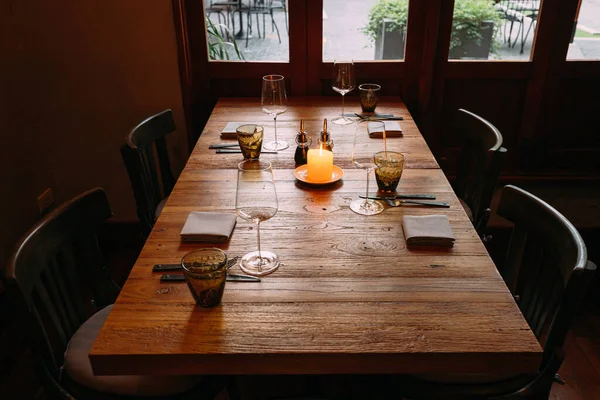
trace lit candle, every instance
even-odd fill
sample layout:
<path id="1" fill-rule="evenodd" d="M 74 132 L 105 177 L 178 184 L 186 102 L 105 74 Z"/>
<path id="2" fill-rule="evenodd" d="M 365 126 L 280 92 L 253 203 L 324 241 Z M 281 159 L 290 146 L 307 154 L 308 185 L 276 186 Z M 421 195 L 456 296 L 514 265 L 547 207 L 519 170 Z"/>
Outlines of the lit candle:
<path id="1" fill-rule="evenodd" d="M 307 178 L 315 182 L 324 182 L 332 179 L 333 163 L 333 152 L 320 148 L 318 149 L 309 149 L 307 156 Z"/>

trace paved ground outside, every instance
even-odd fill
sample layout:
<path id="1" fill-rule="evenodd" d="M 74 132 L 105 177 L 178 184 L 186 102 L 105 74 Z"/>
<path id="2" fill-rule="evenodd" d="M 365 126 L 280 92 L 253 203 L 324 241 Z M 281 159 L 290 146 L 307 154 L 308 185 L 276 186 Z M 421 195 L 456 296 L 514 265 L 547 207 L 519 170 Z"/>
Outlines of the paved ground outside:
<path id="1" fill-rule="evenodd" d="M 583 0 L 581 6 L 578 19 L 578 28 L 588 33 L 600 35 L 600 0 Z"/>
<path id="2" fill-rule="evenodd" d="M 323 61 L 346 60 L 374 60 L 374 49 L 370 40 L 361 30 L 367 23 L 370 9 L 378 0 L 323 0 Z M 273 25 L 270 15 L 260 16 L 253 16 L 250 24 L 252 37 L 247 41 L 238 39 L 237 44 L 246 60 L 259 61 L 289 61 L 289 37 L 286 28 L 285 14 L 281 9 L 273 12 L 274 20 Z M 583 0 L 577 26 L 579 34 L 584 34 L 589 37 L 576 36 L 569 48 L 568 59 L 600 59 L 600 34 L 594 35 L 596 31 L 600 33 L 600 0 Z M 523 54 L 520 53 L 521 42 L 519 31 L 519 24 L 515 22 L 511 38 L 511 44 L 516 40 L 517 44 L 512 48 L 504 38 L 509 35 L 509 25 L 500 27 L 496 33 L 499 46 L 497 53 L 490 55 L 490 59 L 505 60 L 529 60 L 537 24 L 535 22 L 526 40 Z M 235 24 L 235 32 L 239 32 L 239 13 L 232 14 Z M 213 13 L 209 15 L 213 22 L 218 23 L 218 13 Z M 247 31 L 247 16 L 243 15 L 243 31 Z M 526 31 L 532 21 L 526 18 L 524 23 Z M 279 43 L 275 27 L 279 29 L 281 43 Z M 263 39 L 263 17 L 266 31 Z M 261 38 L 258 37 L 258 26 L 260 26 Z M 237 59 L 231 51 L 232 59 Z M 206 5 L 210 0 L 204 0 Z M 230 24 L 229 30 L 234 30 Z"/>

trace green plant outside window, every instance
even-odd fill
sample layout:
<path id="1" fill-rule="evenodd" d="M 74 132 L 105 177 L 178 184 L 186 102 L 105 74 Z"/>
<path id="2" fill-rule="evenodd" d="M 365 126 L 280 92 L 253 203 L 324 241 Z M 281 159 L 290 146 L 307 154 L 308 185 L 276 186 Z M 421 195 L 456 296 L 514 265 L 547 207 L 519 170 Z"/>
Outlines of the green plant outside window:
<path id="1" fill-rule="evenodd" d="M 498 11 L 493 0 L 456 0 L 450 42 L 450 51 L 458 48 L 465 44 L 464 42 L 470 40 L 480 45 L 483 37 L 480 29 L 484 23 L 493 23 L 494 32 L 490 51 L 495 52 L 499 45 L 495 35 L 502 22 L 501 15 Z M 371 9 L 368 23 L 361 31 L 375 41 L 384 20 L 388 21 L 386 28 L 387 32 L 399 31 L 405 34 L 408 15 L 408 0 L 379 0 Z"/>
<path id="2" fill-rule="evenodd" d="M 230 50 L 236 55 L 238 59 L 243 60 L 244 58 L 237 45 L 235 40 L 227 41 L 225 37 L 233 37 L 228 27 L 222 24 L 214 24 L 207 16 L 206 20 L 208 37 L 208 44 L 209 60 L 230 60 Z"/>

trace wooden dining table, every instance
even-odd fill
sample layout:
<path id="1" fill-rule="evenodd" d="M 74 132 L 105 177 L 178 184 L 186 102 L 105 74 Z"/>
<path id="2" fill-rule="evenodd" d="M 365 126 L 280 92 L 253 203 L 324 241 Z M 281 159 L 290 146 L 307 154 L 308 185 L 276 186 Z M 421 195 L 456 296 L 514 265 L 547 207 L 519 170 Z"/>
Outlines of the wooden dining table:
<path id="1" fill-rule="evenodd" d="M 345 172 L 341 180 L 327 185 L 310 185 L 294 178 L 295 134 L 302 118 L 315 145 L 324 120 L 340 115 L 340 97 L 291 97 L 286 112 L 277 118 L 278 137 L 290 143 L 290 147 L 275 154 L 262 154 L 260 158 L 272 162 L 279 205 L 277 215 L 261 224 L 261 247 L 279 254 L 281 266 L 259 283 L 227 282 L 221 304 L 213 308 L 197 307 L 185 283 L 160 283 L 160 273 L 152 273 L 154 263 L 178 263 L 186 252 L 203 247 L 219 247 L 231 257 L 257 249 L 255 224 L 240 218 L 228 242 L 220 244 L 182 242 L 179 234 L 190 211 L 214 211 L 235 214 L 237 164 L 243 160 L 241 154 L 218 154 L 208 145 L 235 141 L 220 138 L 220 132 L 229 121 L 264 124 L 266 140 L 273 140 L 273 117 L 261 112 L 259 98 L 222 98 L 218 102 L 99 335 L 89 355 L 94 372 L 99 375 L 252 374 L 364 374 L 483 373 L 529 373 L 537 371 L 541 361 L 541 349 L 405 105 L 399 97 L 382 98 L 376 111 L 401 116 L 402 137 L 387 138 L 386 148 L 406 154 L 405 167 L 397 193 L 431 193 L 440 201 L 450 202 L 450 208 L 428 208 L 419 206 L 387 207 L 383 213 L 368 217 L 352 212 L 348 205 L 366 191 L 366 170 L 356 169 L 350 159 L 356 125 L 328 125 L 334 144 L 334 163 Z M 447 215 L 456 239 L 454 248 L 407 248 L 402 227 L 404 215 Z M 364 135 L 359 136 L 360 151 L 368 155 L 383 150 L 383 140 Z M 361 112 L 357 98 L 346 99 L 346 112 Z M 237 265 L 230 271 L 241 273 Z"/>

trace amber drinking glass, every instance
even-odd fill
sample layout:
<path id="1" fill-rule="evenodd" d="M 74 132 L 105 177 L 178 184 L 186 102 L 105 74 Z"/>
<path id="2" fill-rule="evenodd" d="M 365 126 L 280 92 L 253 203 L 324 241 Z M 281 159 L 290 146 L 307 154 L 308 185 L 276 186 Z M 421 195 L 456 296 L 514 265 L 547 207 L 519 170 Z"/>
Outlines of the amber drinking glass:
<path id="1" fill-rule="evenodd" d="M 226 266 L 227 260 L 227 256 L 222 250 L 215 248 L 204 248 L 187 253 L 183 258 L 181 263 L 188 287 L 197 304 L 202 307 L 213 307 L 219 304 L 222 298 L 226 280 L 227 271 Z"/>
<path id="2" fill-rule="evenodd" d="M 403 171 L 404 161 L 404 155 L 398 152 L 386 151 L 375 153 L 374 159 L 376 167 L 375 172 L 375 176 L 379 191 L 388 192 L 392 192 L 396 190 Z"/>
<path id="3" fill-rule="evenodd" d="M 363 112 L 375 112 L 379 97 L 379 91 L 382 87 L 380 85 L 369 83 L 359 85 L 359 91 L 361 108 Z"/>
<path id="4" fill-rule="evenodd" d="M 264 130 L 263 126 L 252 124 L 246 124 L 238 127 L 236 130 L 237 139 L 244 159 L 256 159 L 260 157 L 262 146 Z"/>

